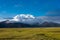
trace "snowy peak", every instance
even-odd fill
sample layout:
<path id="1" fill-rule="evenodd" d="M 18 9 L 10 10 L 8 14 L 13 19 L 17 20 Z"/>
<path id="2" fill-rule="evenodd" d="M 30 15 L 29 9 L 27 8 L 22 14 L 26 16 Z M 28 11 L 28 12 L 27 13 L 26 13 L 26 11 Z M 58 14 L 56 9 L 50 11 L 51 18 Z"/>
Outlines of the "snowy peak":
<path id="1" fill-rule="evenodd" d="M 21 15 L 17 15 L 14 17 L 13 18 L 14 21 L 19 21 L 27 19 L 27 20 L 31 19 L 35 19 L 36 18 L 32 15 L 28 14 L 19 14 Z"/>
<path id="2" fill-rule="evenodd" d="M 30 14 L 19 14 L 21 15 L 16 15 L 15 18 L 14 16 L 12 20 L 18 22 L 29 24 L 34 24 L 39 23 L 40 25 L 43 21 L 43 20 L 39 18 L 41 17 L 36 17 Z"/>

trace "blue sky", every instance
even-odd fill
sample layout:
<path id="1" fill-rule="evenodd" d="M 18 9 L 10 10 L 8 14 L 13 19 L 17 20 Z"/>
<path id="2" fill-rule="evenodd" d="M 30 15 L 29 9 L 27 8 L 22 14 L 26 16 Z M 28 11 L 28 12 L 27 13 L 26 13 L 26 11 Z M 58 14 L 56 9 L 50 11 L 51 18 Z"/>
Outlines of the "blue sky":
<path id="1" fill-rule="evenodd" d="M 60 0 L 0 0 L 0 17 L 12 17 L 18 14 L 31 14 L 37 16 L 43 16 L 47 15 L 52 16 L 50 15 L 54 16 L 53 15 L 57 16 L 55 15 L 59 16 L 58 15 L 60 16 Z"/>

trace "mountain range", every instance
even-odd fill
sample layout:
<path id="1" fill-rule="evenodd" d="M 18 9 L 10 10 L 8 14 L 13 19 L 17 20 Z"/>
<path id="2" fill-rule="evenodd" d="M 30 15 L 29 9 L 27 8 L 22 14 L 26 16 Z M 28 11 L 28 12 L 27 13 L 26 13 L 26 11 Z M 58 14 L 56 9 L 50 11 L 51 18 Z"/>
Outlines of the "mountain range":
<path id="1" fill-rule="evenodd" d="M 44 16 L 35 17 L 35 16 L 28 14 L 21 14 L 19 15 L 15 15 L 17 16 L 13 17 L 13 19 L 1 21 L 0 24 L 0 28 L 20 28 L 33 27 L 31 28 L 36 27 L 60 27 L 60 22 L 59 17 L 55 18 L 57 17 Z M 50 18 L 50 19 L 49 20 L 49 18 Z"/>

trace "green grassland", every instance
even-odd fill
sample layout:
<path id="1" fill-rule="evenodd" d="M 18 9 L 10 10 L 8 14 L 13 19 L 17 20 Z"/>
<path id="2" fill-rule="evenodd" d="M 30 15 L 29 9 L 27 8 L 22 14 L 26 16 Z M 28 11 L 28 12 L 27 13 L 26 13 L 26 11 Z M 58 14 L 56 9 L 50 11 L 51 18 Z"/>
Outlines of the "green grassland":
<path id="1" fill-rule="evenodd" d="M 60 40 L 60 28 L 0 28 L 0 40 Z"/>

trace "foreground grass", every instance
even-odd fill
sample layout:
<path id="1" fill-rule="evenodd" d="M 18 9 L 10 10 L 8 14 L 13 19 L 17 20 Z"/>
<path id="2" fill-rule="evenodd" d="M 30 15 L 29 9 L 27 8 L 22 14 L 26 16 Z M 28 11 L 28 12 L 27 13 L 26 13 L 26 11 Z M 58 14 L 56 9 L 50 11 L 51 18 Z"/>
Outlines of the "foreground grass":
<path id="1" fill-rule="evenodd" d="M 60 40 L 60 28 L 0 28 L 0 40 Z"/>

